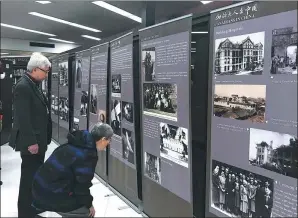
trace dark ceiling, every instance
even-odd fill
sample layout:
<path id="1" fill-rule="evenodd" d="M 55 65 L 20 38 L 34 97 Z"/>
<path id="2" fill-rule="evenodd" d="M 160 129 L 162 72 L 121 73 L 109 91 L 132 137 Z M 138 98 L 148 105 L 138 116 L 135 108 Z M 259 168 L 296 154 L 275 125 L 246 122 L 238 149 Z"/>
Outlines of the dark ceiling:
<path id="1" fill-rule="evenodd" d="M 43 5 L 35 2 L 9 0 L 9 1 L 1 1 L 1 23 L 3 23 L 54 34 L 57 35 L 56 38 L 72 41 L 79 44 L 97 43 L 95 41 L 81 37 L 83 34 L 102 38 L 106 38 L 129 30 L 139 26 L 140 24 L 134 21 L 110 11 L 102 8 L 91 3 L 91 1 L 54 1 L 50 4 Z M 205 6 L 199 1 L 158 1 L 156 4 L 156 20 L 165 20 L 174 16 L 179 16 L 183 15 L 193 8 L 200 6 Z M 50 41 L 47 36 L 1 27 L 1 38 L 8 38 L 29 40 L 36 41 Z M 37 12 L 76 23 L 101 30 L 101 33 L 96 33 L 63 24 L 33 16 L 28 14 L 30 12 Z M 141 17 L 142 9 L 146 2 L 142 1 L 109 1 L 108 3 Z"/>

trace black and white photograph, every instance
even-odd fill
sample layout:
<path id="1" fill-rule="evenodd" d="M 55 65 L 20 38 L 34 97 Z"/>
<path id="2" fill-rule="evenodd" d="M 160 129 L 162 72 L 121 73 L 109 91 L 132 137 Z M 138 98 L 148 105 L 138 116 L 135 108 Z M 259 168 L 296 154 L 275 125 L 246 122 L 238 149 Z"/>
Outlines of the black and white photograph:
<path id="1" fill-rule="evenodd" d="M 274 183 L 273 179 L 268 178 L 221 162 L 213 160 L 212 163 L 212 178 L 211 201 L 211 206 L 229 217 L 258 218 L 266 218 L 271 217 L 273 204 L 274 188 Z"/>
<path id="2" fill-rule="evenodd" d="M 126 120 L 128 122 L 133 123 L 133 104 L 128 102 L 122 101 L 122 119 Z"/>
<path id="3" fill-rule="evenodd" d="M 59 63 L 59 85 L 62 86 L 68 86 L 68 63 L 67 61 L 65 62 Z"/>
<path id="4" fill-rule="evenodd" d="M 135 163 L 135 145 L 132 133 L 133 132 L 124 128 L 122 130 L 122 149 L 123 159 L 127 160 L 130 163 L 134 165 Z"/>
<path id="5" fill-rule="evenodd" d="M 143 93 L 144 109 L 144 113 L 145 115 L 154 116 L 161 118 L 168 119 L 173 121 L 177 121 L 177 85 L 175 84 L 161 83 L 144 83 L 143 86 Z"/>
<path id="6" fill-rule="evenodd" d="M 59 98 L 57 96 L 53 95 L 52 94 L 51 105 L 51 110 L 52 114 L 58 115 L 59 113 Z"/>
<path id="7" fill-rule="evenodd" d="M 142 50 L 142 73 L 144 76 L 146 82 L 154 81 L 156 80 L 155 67 L 155 56 L 156 52 L 154 47 L 150 48 L 147 48 Z"/>
<path id="8" fill-rule="evenodd" d="M 102 123 L 106 123 L 106 111 L 104 110 L 99 109 L 98 114 L 98 121 Z"/>
<path id="9" fill-rule="evenodd" d="M 81 94 L 81 104 L 80 111 L 80 115 L 85 117 L 87 116 L 88 106 L 88 91 L 82 91 Z"/>
<path id="10" fill-rule="evenodd" d="M 90 99 L 91 97 L 90 102 L 90 112 L 93 114 L 97 114 L 97 98 L 98 88 L 96 84 L 91 84 Z"/>
<path id="11" fill-rule="evenodd" d="M 82 72 L 82 60 L 80 59 L 76 61 L 76 88 L 82 88 L 82 75 L 83 77 Z"/>
<path id="12" fill-rule="evenodd" d="M 119 74 L 117 75 L 112 75 L 112 97 L 120 98 L 121 96 L 121 75 Z"/>
<path id="13" fill-rule="evenodd" d="M 158 183 L 161 184 L 161 160 L 160 158 L 149 153 L 145 152 L 144 163 L 144 172 L 145 176 L 149 177 L 149 178 Z"/>
<path id="14" fill-rule="evenodd" d="M 297 30 L 297 26 L 295 27 L 288 27 L 284 28 L 276 29 L 272 31 L 272 37 L 271 56 L 272 60 L 271 69 L 271 74 L 293 75 L 297 75 L 297 39 L 298 35 Z"/>
<path id="15" fill-rule="evenodd" d="M 79 118 L 74 117 L 73 126 L 73 131 L 76 131 L 80 129 L 79 126 Z"/>
<path id="16" fill-rule="evenodd" d="M 186 128 L 178 127 L 164 123 L 160 123 L 160 156 L 164 158 L 174 162 L 184 167 L 188 168 L 188 151 L 189 153 L 188 144 L 188 131 Z"/>
<path id="17" fill-rule="evenodd" d="M 264 66 L 264 50 L 265 32 L 256 32 L 258 33 L 253 33 L 242 35 L 219 39 L 215 39 L 215 73 L 214 71 L 215 76 L 232 75 L 262 75 Z"/>
<path id="18" fill-rule="evenodd" d="M 59 100 L 59 115 L 61 120 L 67 122 L 69 122 L 69 105 L 68 98 L 64 97 L 60 97 Z M 68 129 L 68 124 L 66 124 L 67 126 Z"/>
<path id="19" fill-rule="evenodd" d="M 252 128 L 251 127 L 250 132 L 249 162 L 251 165 L 275 172 L 280 174 L 298 179 L 298 164 L 298 140 L 297 136 L 265 130 Z"/>
<path id="20" fill-rule="evenodd" d="M 215 85 L 214 96 L 214 116 L 239 120 L 246 120 L 250 121 L 254 123 L 265 123 L 266 92 L 266 85 Z"/>
<path id="21" fill-rule="evenodd" d="M 111 126 L 114 132 L 114 134 L 120 137 L 121 137 L 121 114 L 122 116 L 121 109 L 121 102 L 118 100 L 112 100 L 111 105 L 111 112 L 110 116 L 111 120 Z"/>

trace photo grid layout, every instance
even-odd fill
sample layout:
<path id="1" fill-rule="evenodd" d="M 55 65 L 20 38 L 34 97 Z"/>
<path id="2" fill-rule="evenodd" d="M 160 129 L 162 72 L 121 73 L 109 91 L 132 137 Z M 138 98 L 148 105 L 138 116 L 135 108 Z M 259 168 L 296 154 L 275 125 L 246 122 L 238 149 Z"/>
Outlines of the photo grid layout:
<path id="1" fill-rule="evenodd" d="M 175 84 L 161 83 L 144 83 L 143 86 L 143 94 L 144 110 L 144 114 L 146 115 L 153 116 L 174 121 L 177 121 L 177 85 Z"/>
<path id="2" fill-rule="evenodd" d="M 120 98 L 121 96 L 121 75 L 119 74 L 117 75 L 112 75 L 112 97 L 115 97 Z"/>
<path id="3" fill-rule="evenodd" d="M 81 99 L 80 114 L 81 116 L 85 117 L 87 116 L 88 104 L 88 91 L 81 91 Z"/>
<path id="4" fill-rule="evenodd" d="M 121 101 L 117 100 L 112 100 L 111 105 L 111 115 L 110 113 L 111 121 L 111 126 L 114 132 L 114 135 L 121 137 L 121 115 L 122 117 L 121 108 Z"/>
<path id="5" fill-rule="evenodd" d="M 160 123 L 160 156 L 164 158 L 174 162 L 184 167 L 188 168 L 188 131 L 186 128 L 178 127 L 164 123 Z"/>
<path id="6" fill-rule="evenodd" d="M 227 216 L 232 217 L 241 217 L 245 218 L 252 217 L 271 217 L 273 204 L 274 188 L 274 181 L 271 179 L 248 171 L 213 160 L 212 163 L 212 178 L 211 201 L 212 207 L 218 210 Z"/>
<path id="7" fill-rule="evenodd" d="M 271 67 L 271 74 L 292 75 L 297 75 L 297 58 L 298 60 L 297 53 L 297 39 L 298 35 L 297 30 L 297 26 L 295 27 L 288 27 L 284 28 L 276 29 L 272 31 L 272 37 L 271 56 L 272 60 Z"/>
<path id="8" fill-rule="evenodd" d="M 160 158 L 149 153 L 145 152 L 144 165 L 144 172 L 145 176 L 149 177 L 149 178 L 158 183 L 161 184 L 161 160 Z"/>
<path id="9" fill-rule="evenodd" d="M 90 99 L 91 97 L 90 101 L 91 105 L 90 106 L 90 112 L 93 114 L 97 114 L 97 101 L 98 85 L 96 84 L 91 84 Z"/>
<path id="10" fill-rule="evenodd" d="M 122 119 L 123 119 L 130 123 L 133 123 L 133 104 L 131 103 L 127 103 L 129 102 L 122 101 Z"/>
<path id="11" fill-rule="evenodd" d="M 82 88 L 82 60 L 80 59 L 76 61 L 76 88 L 80 88 L 78 89 Z"/>
<path id="12" fill-rule="evenodd" d="M 239 120 L 246 120 L 250 121 L 254 123 L 265 123 L 266 92 L 266 85 L 215 85 L 214 96 L 214 116 L 218 117 L 234 119 Z"/>
<path id="13" fill-rule="evenodd" d="M 143 74 L 146 82 L 154 81 L 156 80 L 155 67 L 155 59 L 156 52 L 154 47 L 150 48 L 147 48 L 142 50 L 142 76 Z"/>
<path id="14" fill-rule="evenodd" d="M 102 123 L 106 123 L 106 111 L 104 110 L 99 109 L 98 114 L 98 121 Z"/>
<path id="15" fill-rule="evenodd" d="M 219 39 L 215 40 L 215 66 L 214 73 L 216 76 L 229 75 L 262 75 L 263 71 L 264 63 L 264 50 L 265 32 L 259 32 L 243 35 L 235 36 L 227 38 Z"/>
<path id="16" fill-rule="evenodd" d="M 251 128 L 250 132 L 249 163 L 252 165 L 258 167 L 287 176 L 292 177 L 298 179 L 298 140 L 297 136 L 265 130 Z"/>
<path id="17" fill-rule="evenodd" d="M 134 165 L 135 163 L 135 145 L 134 140 L 132 135 L 132 131 L 128 130 L 124 128 L 122 130 L 122 149 L 123 159 L 127 160 L 130 163 Z"/>

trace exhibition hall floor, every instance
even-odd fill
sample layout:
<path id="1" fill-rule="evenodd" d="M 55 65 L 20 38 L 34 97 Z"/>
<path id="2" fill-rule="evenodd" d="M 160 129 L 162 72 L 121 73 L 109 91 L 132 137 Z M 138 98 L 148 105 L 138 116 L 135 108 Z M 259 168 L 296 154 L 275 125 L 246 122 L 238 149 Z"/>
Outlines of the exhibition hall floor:
<path id="1" fill-rule="evenodd" d="M 17 203 L 21 160 L 19 152 L 14 152 L 9 146 L 3 145 L 5 146 L 1 146 L 1 180 L 3 181 L 3 185 L 1 187 L 1 217 L 17 217 Z M 101 183 L 98 179 L 94 178 L 93 181 L 93 185 L 91 189 L 91 192 L 94 198 L 93 204 L 95 208 L 96 212 L 96 217 L 142 217 L 142 215 L 138 213 L 130 207 L 122 200 L 117 196 L 107 187 Z M 53 141 L 49 146 L 49 148 L 45 158 L 48 158 L 49 156 L 57 146 Z M 44 217 L 62 217 L 54 213 L 48 212 L 41 214 Z"/>

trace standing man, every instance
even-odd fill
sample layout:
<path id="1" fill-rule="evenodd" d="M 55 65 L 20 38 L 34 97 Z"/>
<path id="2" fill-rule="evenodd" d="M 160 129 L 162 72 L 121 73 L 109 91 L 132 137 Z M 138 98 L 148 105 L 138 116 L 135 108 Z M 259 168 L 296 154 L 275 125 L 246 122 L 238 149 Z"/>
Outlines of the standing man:
<path id="1" fill-rule="evenodd" d="M 32 207 L 32 184 L 33 178 L 39 167 L 43 164 L 48 143 L 50 145 L 52 130 L 52 123 L 46 98 L 43 94 L 41 88 L 41 82 L 46 79 L 50 70 L 51 64 L 47 58 L 40 53 L 33 53 L 27 65 L 28 73 L 24 74 L 22 78 L 17 83 L 14 90 L 14 119 L 13 126 L 10 138 L 10 146 L 16 151 L 20 151 L 22 161 L 21 166 L 21 174 L 18 201 L 18 217 L 34 217 L 37 213 Z"/>

